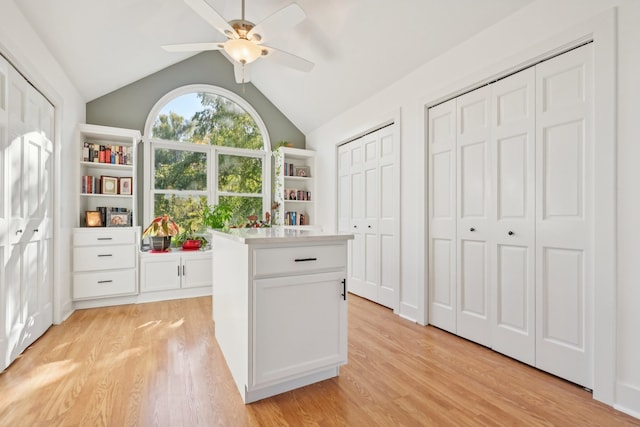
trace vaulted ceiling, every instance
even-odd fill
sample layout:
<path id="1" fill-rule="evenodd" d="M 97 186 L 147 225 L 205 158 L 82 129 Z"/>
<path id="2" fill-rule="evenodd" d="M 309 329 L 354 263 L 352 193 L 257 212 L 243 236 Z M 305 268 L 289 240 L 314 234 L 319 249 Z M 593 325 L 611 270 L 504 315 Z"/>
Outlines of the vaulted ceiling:
<path id="1" fill-rule="evenodd" d="M 270 40 L 270 45 L 295 54 L 316 63 L 314 69 L 306 74 L 263 59 L 253 64 L 251 82 L 303 132 L 311 131 L 427 62 L 532 2 L 531 0 L 297 0 L 307 17 L 291 30 Z M 168 53 L 159 47 L 166 44 L 220 41 L 225 39 L 181 0 L 61 0 L 57 1 L 15 0 L 18 6 L 60 63 L 87 102 L 187 58 L 194 53 Z M 246 0 L 246 19 L 257 24 L 292 0 Z M 241 0 L 205 0 L 227 20 L 240 19 Z"/>

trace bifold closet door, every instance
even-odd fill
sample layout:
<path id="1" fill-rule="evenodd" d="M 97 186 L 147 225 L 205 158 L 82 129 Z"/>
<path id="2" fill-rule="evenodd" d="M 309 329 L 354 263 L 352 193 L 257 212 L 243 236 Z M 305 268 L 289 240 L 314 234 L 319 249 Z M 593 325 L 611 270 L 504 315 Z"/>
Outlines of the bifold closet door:
<path id="1" fill-rule="evenodd" d="M 457 242 L 456 238 L 457 224 L 456 149 L 456 100 L 454 99 L 428 109 L 428 142 L 429 164 L 428 189 L 429 227 L 429 268 L 428 272 L 429 282 L 428 293 L 429 307 L 429 323 L 452 333 L 457 333 L 457 304 L 456 279 L 457 271 L 456 264 Z"/>
<path id="2" fill-rule="evenodd" d="M 536 67 L 536 164 L 537 171 L 536 192 L 536 279 L 537 290 L 536 311 L 536 367 L 592 389 L 593 380 L 592 365 L 593 273 L 592 235 L 593 229 L 593 162 L 592 117 L 593 102 L 592 45 L 588 44 L 542 63 Z"/>
<path id="3" fill-rule="evenodd" d="M 493 238 L 494 244 L 491 249 L 492 267 L 491 295 L 492 315 L 492 349 L 529 364 L 535 364 L 535 71 L 532 67 L 501 80 L 491 85 L 492 118 L 491 122 L 492 178 L 492 201 L 495 218 Z"/>
<path id="4" fill-rule="evenodd" d="M 494 228 L 492 205 L 490 201 L 491 193 L 490 101 L 489 88 L 486 86 L 456 98 L 457 134 L 457 193 L 458 197 L 457 248 L 457 334 L 486 346 L 491 346 L 491 314 L 490 310 L 491 256 Z"/>
<path id="5" fill-rule="evenodd" d="M 395 126 L 388 126 L 346 144 L 338 148 L 338 222 L 339 230 L 352 232 L 355 239 L 351 242 L 349 256 L 349 291 L 390 308 L 396 308 L 399 264 L 399 252 L 397 224 L 399 197 L 398 142 L 395 137 Z"/>

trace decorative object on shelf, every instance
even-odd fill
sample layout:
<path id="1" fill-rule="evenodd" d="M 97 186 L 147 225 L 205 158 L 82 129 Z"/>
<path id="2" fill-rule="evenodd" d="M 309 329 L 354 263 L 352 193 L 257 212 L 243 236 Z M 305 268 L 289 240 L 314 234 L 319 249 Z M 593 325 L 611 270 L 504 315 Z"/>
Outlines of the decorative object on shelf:
<path id="1" fill-rule="evenodd" d="M 144 231 L 142 237 L 150 237 L 151 246 L 152 252 L 162 252 L 167 251 L 171 243 L 171 238 L 179 234 L 179 226 L 166 214 L 155 218 Z"/>
<path id="2" fill-rule="evenodd" d="M 122 177 L 118 179 L 119 187 L 119 194 L 124 195 L 131 195 L 132 193 L 132 177 Z"/>
<path id="3" fill-rule="evenodd" d="M 116 177 L 105 176 L 101 176 L 101 184 L 102 194 L 109 194 L 114 195 L 118 194 L 118 178 Z"/>
<path id="4" fill-rule="evenodd" d="M 126 227 L 131 226 L 131 212 L 127 212 L 107 211 L 106 214 L 106 227 Z"/>
<path id="5" fill-rule="evenodd" d="M 203 224 L 207 227 L 214 229 L 221 229 L 227 227 L 229 222 L 232 217 L 233 212 L 231 206 L 225 203 L 220 203 L 214 206 L 210 205 L 205 205 L 203 209 L 202 216 Z"/>
<path id="6" fill-rule="evenodd" d="M 232 226 L 231 228 L 266 228 L 271 226 L 271 216 L 270 212 L 265 212 L 265 221 L 258 221 L 258 217 L 255 215 L 251 215 L 247 217 L 247 223 L 244 223 Z"/>
<path id="7" fill-rule="evenodd" d="M 85 223 L 87 227 L 103 227 L 101 213 L 98 211 L 85 211 Z"/>
<path id="8" fill-rule="evenodd" d="M 204 236 L 197 234 L 191 230 L 185 230 L 180 233 L 174 239 L 176 246 L 181 246 L 183 250 L 197 250 L 204 247 L 208 244 L 208 240 Z"/>
<path id="9" fill-rule="evenodd" d="M 310 177 L 310 168 L 307 166 L 296 166 L 294 170 L 294 176 L 301 177 Z"/>

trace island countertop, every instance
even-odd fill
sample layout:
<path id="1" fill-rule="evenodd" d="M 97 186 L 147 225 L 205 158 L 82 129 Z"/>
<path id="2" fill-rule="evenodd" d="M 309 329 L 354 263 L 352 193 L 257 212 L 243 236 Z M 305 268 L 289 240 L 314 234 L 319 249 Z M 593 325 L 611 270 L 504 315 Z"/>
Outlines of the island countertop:
<path id="1" fill-rule="evenodd" d="M 243 228 L 217 229 L 211 230 L 214 235 L 224 237 L 245 244 L 275 244 L 298 243 L 303 242 L 307 243 L 331 241 L 342 240 L 350 240 L 354 238 L 352 234 L 322 232 L 316 229 L 294 229 L 282 227 L 270 227 L 266 228 Z"/>

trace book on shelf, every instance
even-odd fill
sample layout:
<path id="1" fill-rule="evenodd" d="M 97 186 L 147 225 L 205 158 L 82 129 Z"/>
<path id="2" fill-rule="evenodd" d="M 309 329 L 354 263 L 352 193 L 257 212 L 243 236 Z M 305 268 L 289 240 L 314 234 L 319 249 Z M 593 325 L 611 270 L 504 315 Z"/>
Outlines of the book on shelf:
<path id="1" fill-rule="evenodd" d="M 291 201 L 311 201 L 311 192 L 304 190 L 293 189 L 289 188 L 290 189 L 285 189 L 284 199 Z"/>
<path id="2" fill-rule="evenodd" d="M 114 145 L 103 145 L 86 141 L 83 143 L 83 161 L 86 162 L 125 165 L 132 165 L 132 147 L 128 146 Z"/>
<path id="3" fill-rule="evenodd" d="M 286 211 L 284 217 L 284 225 L 300 226 L 309 224 L 309 219 L 307 214 L 300 212 L 290 211 Z"/>

